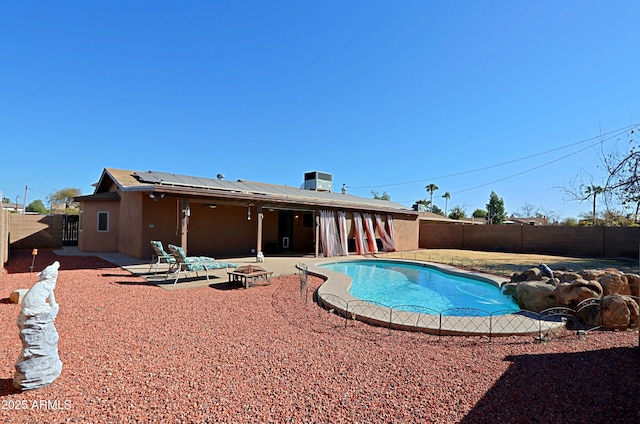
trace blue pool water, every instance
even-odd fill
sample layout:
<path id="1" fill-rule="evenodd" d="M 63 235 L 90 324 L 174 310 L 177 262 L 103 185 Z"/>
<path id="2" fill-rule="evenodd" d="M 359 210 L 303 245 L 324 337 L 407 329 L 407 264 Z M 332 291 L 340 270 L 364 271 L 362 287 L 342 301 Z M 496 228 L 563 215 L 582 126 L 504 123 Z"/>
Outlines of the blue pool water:
<path id="1" fill-rule="evenodd" d="M 341 262 L 321 265 L 320 267 L 348 275 L 353 281 L 350 292 L 354 297 L 384 305 L 393 309 L 437 314 L 444 311 L 444 315 L 460 315 L 460 311 L 445 311 L 454 308 L 478 309 L 473 314 L 465 313 L 463 315 L 488 315 L 494 313 L 510 313 L 521 310 L 511 297 L 503 295 L 498 287 L 480 280 L 446 273 L 436 268 L 407 263 L 383 261 L 368 261 Z"/>

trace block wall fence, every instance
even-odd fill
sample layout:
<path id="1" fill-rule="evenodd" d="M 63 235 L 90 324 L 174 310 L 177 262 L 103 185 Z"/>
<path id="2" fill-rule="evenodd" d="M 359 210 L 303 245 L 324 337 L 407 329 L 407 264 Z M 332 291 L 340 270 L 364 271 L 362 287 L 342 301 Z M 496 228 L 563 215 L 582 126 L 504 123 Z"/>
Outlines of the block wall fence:
<path id="1" fill-rule="evenodd" d="M 0 209 L 0 280 L 2 277 L 4 269 L 4 265 L 7 261 L 9 256 L 9 212 L 1 208 Z"/>
<path id="2" fill-rule="evenodd" d="M 583 257 L 627 258 L 638 259 L 640 247 L 640 227 L 570 226 L 494 225 L 437 224 L 422 221 L 420 225 L 419 248 L 459 249 L 489 251 L 501 251 L 517 253 L 542 254 Z"/>
<path id="3" fill-rule="evenodd" d="M 62 245 L 63 221 L 63 215 L 58 214 L 54 215 L 33 215 L 9 214 L 9 242 L 10 248 L 19 249 L 46 248 L 60 248 Z"/>

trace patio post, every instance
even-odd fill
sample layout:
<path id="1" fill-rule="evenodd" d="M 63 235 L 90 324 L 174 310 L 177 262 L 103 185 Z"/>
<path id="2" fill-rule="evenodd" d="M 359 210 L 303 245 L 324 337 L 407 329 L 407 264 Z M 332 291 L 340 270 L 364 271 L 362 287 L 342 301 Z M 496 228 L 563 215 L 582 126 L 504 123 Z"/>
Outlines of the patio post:
<path id="1" fill-rule="evenodd" d="M 190 210 L 189 204 L 187 199 L 183 198 L 182 201 L 182 209 L 181 232 L 181 246 L 187 255 L 187 244 L 188 222 L 191 211 Z"/>
<path id="2" fill-rule="evenodd" d="M 262 206 L 258 204 L 257 221 L 257 236 L 256 253 L 256 257 L 257 259 L 262 256 L 262 244 L 263 222 L 264 216 L 262 210 Z"/>

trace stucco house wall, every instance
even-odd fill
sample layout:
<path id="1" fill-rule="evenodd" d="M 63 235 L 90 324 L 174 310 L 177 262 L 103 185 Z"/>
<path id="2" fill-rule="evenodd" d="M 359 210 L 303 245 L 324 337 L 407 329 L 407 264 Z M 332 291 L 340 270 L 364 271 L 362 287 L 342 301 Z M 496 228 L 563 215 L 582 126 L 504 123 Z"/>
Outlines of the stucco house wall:
<path id="1" fill-rule="evenodd" d="M 120 206 L 119 202 L 113 201 L 102 201 L 98 202 L 86 202 L 80 210 L 80 217 L 78 241 L 78 248 L 80 251 L 103 252 L 111 252 L 118 251 L 120 221 L 119 217 L 120 213 Z M 108 212 L 108 231 L 98 231 L 98 212 Z"/>
<path id="2" fill-rule="evenodd" d="M 184 245 L 188 255 L 221 257 L 246 256 L 271 249 L 279 252 L 284 248 L 283 237 L 288 237 L 291 252 L 307 254 L 316 252 L 316 214 L 322 209 L 346 211 L 349 237 L 353 237 L 353 211 L 379 213 L 385 222 L 389 214 L 394 217 L 396 250 L 410 250 L 418 248 L 419 229 L 418 214 L 400 204 L 333 193 L 321 193 L 284 186 L 275 186 L 262 183 L 234 182 L 218 182 L 192 177 L 158 173 L 143 173 L 105 168 L 94 194 L 77 198 L 83 218 L 83 227 L 80 234 L 79 249 L 83 251 L 115 251 L 137 258 L 152 258 L 150 240 L 159 240 L 164 244 Z M 98 211 L 108 211 L 110 219 L 109 231 L 98 234 L 95 230 Z M 261 246 L 257 246 L 259 238 L 259 228 L 262 228 Z"/>

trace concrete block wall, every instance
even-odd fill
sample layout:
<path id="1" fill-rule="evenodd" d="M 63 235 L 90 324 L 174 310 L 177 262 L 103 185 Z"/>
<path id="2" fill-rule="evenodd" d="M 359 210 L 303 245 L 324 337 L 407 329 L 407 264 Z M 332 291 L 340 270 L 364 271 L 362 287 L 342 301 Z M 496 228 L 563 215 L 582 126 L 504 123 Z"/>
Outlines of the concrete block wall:
<path id="1" fill-rule="evenodd" d="M 4 268 L 4 264 L 8 261 L 9 253 L 9 230 L 10 226 L 9 219 L 9 212 L 5 210 L 0 208 L 0 278 L 1 280 Z"/>
<path id="2" fill-rule="evenodd" d="M 640 227 L 566 226 L 495 225 L 434 224 L 424 221 L 420 222 L 420 248 L 462 249 L 486 251 L 502 251 L 518 253 L 532 253 L 584 257 L 638 258 L 640 251 Z"/>
<path id="3" fill-rule="evenodd" d="M 63 215 L 30 215 L 12 214 L 10 222 L 10 248 L 15 249 L 52 248 L 60 248 L 62 244 L 62 229 Z"/>

